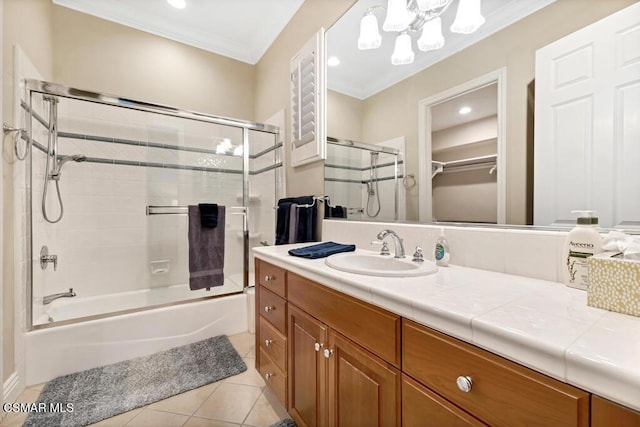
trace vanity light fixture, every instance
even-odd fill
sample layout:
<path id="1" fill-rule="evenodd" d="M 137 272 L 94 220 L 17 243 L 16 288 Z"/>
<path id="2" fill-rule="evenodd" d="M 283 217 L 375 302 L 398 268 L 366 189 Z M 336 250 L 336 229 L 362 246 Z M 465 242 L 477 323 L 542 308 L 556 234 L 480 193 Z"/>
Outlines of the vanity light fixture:
<path id="1" fill-rule="evenodd" d="M 442 32 L 441 16 L 455 0 L 388 0 L 386 8 L 381 6 L 375 6 L 368 8 L 360 23 L 360 32 L 358 40 L 358 49 L 363 50 L 375 49 L 381 46 L 381 38 L 378 27 L 378 22 L 374 12 L 379 9 L 386 9 L 386 14 L 382 29 L 387 32 L 395 32 L 399 33 L 396 39 L 394 51 L 391 58 L 393 65 L 409 64 L 413 62 L 414 58 L 410 33 L 422 32 L 417 41 L 418 50 L 426 51 L 443 48 L 445 41 Z M 481 0 L 458 0 L 458 7 L 455 19 L 449 30 L 454 33 L 469 34 L 477 30 L 485 21 L 481 13 Z"/>
<path id="2" fill-rule="evenodd" d="M 172 6 L 177 9 L 184 9 L 186 6 L 186 0 L 167 0 L 168 3 Z"/>
<path id="3" fill-rule="evenodd" d="M 462 106 L 458 111 L 459 114 L 464 115 L 465 115 L 471 112 L 472 110 L 471 108 L 467 106 Z"/>

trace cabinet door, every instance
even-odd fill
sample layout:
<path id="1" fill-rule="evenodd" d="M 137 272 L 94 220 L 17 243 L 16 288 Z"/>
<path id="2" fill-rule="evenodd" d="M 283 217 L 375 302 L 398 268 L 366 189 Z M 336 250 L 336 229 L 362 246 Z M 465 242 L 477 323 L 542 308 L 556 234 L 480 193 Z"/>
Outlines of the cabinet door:
<path id="1" fill-rule="evenodd" d="M 403 427 L 425 427 L 432 426 L 437 427 L 441 426 L 460 427 L 480 427 L 485 425 L 457 407 L 404 374 L 402 380 L 402 409 Z"/>
<path id="2" fill-rule="evenodd" d="M 640 426 L 640 413 L 621 406 L 612 402 L 606 400 L 597 396 L 593 395 L 592 400 L 591 427 L 636 427 Z"/>
<path id="3" fill-rule="evenodd" d="M 327 340 L 327 327 L 321 322 L 292 305 L 288 304 L 288 314 L 289 390 L 289 405 L 288 409 L 298 426 L 326 426 L 326 362 L 321 352 L 325 347 Z"/>
<path id="4" fill-rule="evenodd" d="M 386 426 L 397 426 L 401 425 L 400 414 L 400 400 L 401 374 L 396 368 L 331 329 L 329 336 L 329 342 L 328 347 L 323 353 L 329 360 L 328 396 L 329 416 L 329 426 L 355 427 Z"/>

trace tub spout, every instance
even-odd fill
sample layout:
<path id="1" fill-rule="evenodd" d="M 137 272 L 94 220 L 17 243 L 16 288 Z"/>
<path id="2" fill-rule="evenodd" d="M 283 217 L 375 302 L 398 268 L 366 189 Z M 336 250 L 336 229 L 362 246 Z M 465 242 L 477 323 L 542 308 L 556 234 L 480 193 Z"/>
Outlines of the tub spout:
<path id="1" fill-rule="evenodd" d="M 46 305 L 57 299 L 67 297 L 76 297 L 76 293 L 72 290 L 74 289 L 70 287 L 68 292 L 59 293 L 50 295 L 43 297 L 43 305 Z"/>

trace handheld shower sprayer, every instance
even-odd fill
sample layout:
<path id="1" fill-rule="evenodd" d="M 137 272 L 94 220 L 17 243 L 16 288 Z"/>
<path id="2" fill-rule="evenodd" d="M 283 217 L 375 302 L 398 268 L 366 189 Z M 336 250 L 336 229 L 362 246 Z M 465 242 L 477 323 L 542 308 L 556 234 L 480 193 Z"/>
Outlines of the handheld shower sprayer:
<path id="1" fill-rule="evenodd" d="M 370 154 L 370 165 L 369 172 L 370 178 L 367 183 L 367 191 L 368 195 L 367 198 L 366 213 L 368 217 L 373 218 L 379 214 L 381 208 L 380 201 L 380 197 L 378 189 L 378 158 L 379 152 L 373 151 Z M 377 201 L 377 209 L 374 209 L 372 205 L 375 205 Z"/>
<path id="2" fill-rule="evenodd" d="M 57 223 L 62 219 L 64 212 L 64 208 L 59 185 L 62 167 L 69 161 L 79 162 L 83 162 L 87 160 L 86 156 L 80 154 L 58 157 L 58 142 L 57 119 L 57 105 L 59 101 L 56 96 L 44 95 L 43 100 L 49 103 L 49 121 L 46 160 L 43 194 L 41 207 L 43 216 L 46 221 L 50 223 Z M 49 181 L 55 181 L 57 196 L 60 208 L 59 216 L 52 220 L 47 213 L 47 194 Z"/>

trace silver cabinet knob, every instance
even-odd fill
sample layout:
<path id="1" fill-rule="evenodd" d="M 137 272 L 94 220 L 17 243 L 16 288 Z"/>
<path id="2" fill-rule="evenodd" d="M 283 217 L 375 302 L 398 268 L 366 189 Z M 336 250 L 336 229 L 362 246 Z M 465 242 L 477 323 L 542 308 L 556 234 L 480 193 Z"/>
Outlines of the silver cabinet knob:
<path id="1" fill-rule="evenodd" d="M 269 275 L 265 275 L 264 280 L 265 282 L 269 282 L 274 279 L 274 277 Z"/>
<path id="2" fill-rule="evenodd" d="M 264 309 L 265 312 L 268 313 L 269 313 L 275 309 L 275 307 L 273 306 L 265 306 Z"/>
<path id="3" fill-rule="evenodd" d="M 321 343 L 316 342 L 314 345 L 314 348 L 316 352 L 318 352 L 325 346 Z"/>
<path id="4" fill-rule="evenodd" d="M 266 378 L 264 379 L 268 381 L 272 378 L 274 374 L 270 373 L 267 373 L 263 376 Z"/>
<path id="5" fill-rule="evenodd" d="M 471 377 L 469 376 L 459 376 L 456 381 L 456 383 L 459 389 L 463 392 L 467 393 L 471 391 L 473 382 Z"/>
<path id="6" fill-rule="evenodd" d="M 335 350 L 325 349 L 324 348 L 323 354 L 326 359 L 330 358 L 334 351 Z"/>
<path id="7" fill-rule="evenodd" d="M 266 347 L 269 347 L 273 342 L 273 340 L 267 339 L 266 338 L 264 342 Z"/>

